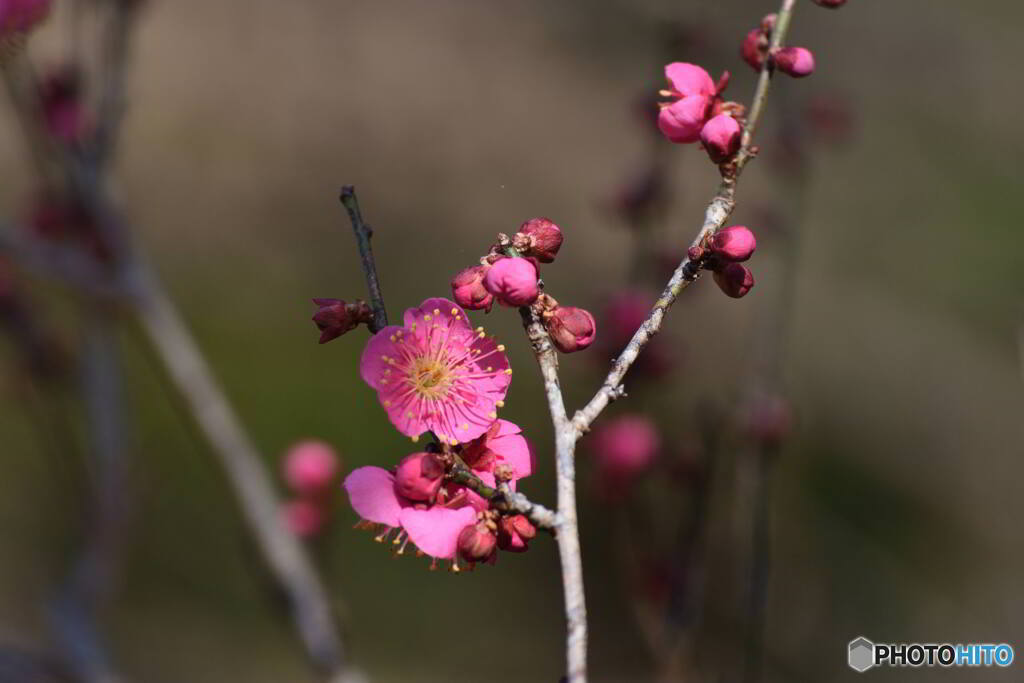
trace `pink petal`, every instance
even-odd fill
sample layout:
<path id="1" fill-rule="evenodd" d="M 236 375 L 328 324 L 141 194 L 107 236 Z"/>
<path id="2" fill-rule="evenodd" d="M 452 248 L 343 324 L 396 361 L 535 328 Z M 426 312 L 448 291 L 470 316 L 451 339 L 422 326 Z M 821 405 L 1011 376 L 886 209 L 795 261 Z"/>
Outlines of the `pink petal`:
<path id="1" fill-rule="evenodd" d="M 443 328 L 447 328 L 447 333 L 449 340 L 467 343 L 474 333 L 464 310 L 454 302 L 444 298 L 431 298 L 422 302 L 420 306 L 407 309 L 404 314 L 403 321 L 406 328 L 415 331 L 416 336 L 425 340 L 429 338 L 429 330 L 436 324 Z"/>
<path id="2" fill-rule="evenodd" d="M 696 65 L 688 63 L 674 62 L 665 66 L 665 75 L 673 90 L 686 97 L 702 95 L 710 96 L 715 94 L 715 84 L 707 71 Z"/>
<path id="3" fill-rule="evenodd" d="M 363 352 L 360 362 L 360 372 L 364 381 L 378 391 L 388 386 L 381 382 L 385 377 L 385 371 L 391 367 L 386 359 L 399 357 L 396 342 L 391 338 L 403 329 L 396 326 L 389 326 L 377 332 L 368 342 Z"/>
<path id="4" fill-rule="evenodd" d="M 489 447 L 499 458 L 503 463 L 511 466 L 515 471 L 517 479 L 530 476 L 533 470 L 533 454 L 526 438 L 518 434 L 499 435 L 489 442 Z"/>
<path id="5" fill-rule="evenodd" d="M 404 508 L 400 515 L 401 525 L 418 548 L 425 553 L 439 559 L 450 559 L 454 557 L 457 549 L 457 539 L 462 530 L 476 520 L 476 510 L 471 506 L 455 509 L 450 509 L 436 506 L 426 510 L 411 508 Z"/>
<path id="6" fill-rule="evenodd" d="M 400 513 L 405 505 L 397 496 L 394 489 L 394 475 L 380 467 L 368 466 L 355 469 L 346 478 L 343 485 L 348 494 L 351 506 L 363 519 L 392 527 L 400 527 Z"/>
<path id="7" fill-rule="evenodd" d="M 696 142 L 699 138 L 700 132 L 706 120 L 708 111 L 711 103 L 711 98 L 706 96 L 694 96 L 683 98 L 660 110 L 658 118 L 658 125 L 661 132 L 673 142 L 680 143 L 689 143 Z"/>

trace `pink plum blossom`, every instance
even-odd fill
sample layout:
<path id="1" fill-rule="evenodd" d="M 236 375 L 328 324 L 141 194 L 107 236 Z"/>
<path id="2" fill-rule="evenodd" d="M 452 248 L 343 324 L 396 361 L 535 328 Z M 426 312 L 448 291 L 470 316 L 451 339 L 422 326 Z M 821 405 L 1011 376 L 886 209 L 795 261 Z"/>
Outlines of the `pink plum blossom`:
<path id="1" fill-rule="evenodd" d="M 353 509 L 365 522 L 387 528 L 379 539 L 397 531 L 394 543 L 411 542 L 421 551 L 437 559 L 455 559 L 457 552 L 468 561 L 493 560 L 490 556 L 498 537 L 485 535 L 495 528 L 491 520 L 496 514 L 490 507 L 490 502 L 462 485 L 450 482 L 434 489 L 432 495 L 423 496 L 420 488 L 412 493 L 420 498 L 412 501 L 401 479 L 403 470 L 419 467 L 418 479 L 433 484 L 433 470 L 423 477 L 423 463 L 430 454 L 422 453 L 407 457 L 399 466 L 397 474 L 379 467 L 370 466 L 358 468 L 348 475 L 343 483 Z M 496 471 L 515 490 L 517 480 L 532 473 L 532 452 L 518 425 L 499 419 L 486 433 L 473 442 L 461 448 L 461 456 L 477 477 L 490 487 L 496 486 Z M 470 538 L 467 529 L 474 526 L 481 535 Z M 529 528 L 521 527 L 519 537 L 529 539 Z M 515 541 L 517 551 L 526 548 Z"/>
<path id="2" fill-rule="evenodd" d="M 526 306 L 534 302 L 539 295 L 538 278 L 537 268 L 531 260 L 524 258 L 502 258 L 493 264 L 488 271 L 484 279 L 484 287 L 493 294 L 502 305 L 512 307 Z"/>
<path id="3" fill-rule="evenodd" d="M 463 310 L 447 299 L 433 298 L 405 311 L 404 326 L 389 326 L 379 331 L 367 344 L 360 363 L 361 377 L 375 390 L 392 423 L 401 433 L 414 438 L 429 430 L 446 443 L 455 444 L 471 441 L 485 432 L 497 417 L 496 410 L 503 402 L 510 380 L 511 371 L 503 346 L 499 345 L 480 328 L 472 329 Z"/>
<path id="4" fill-rule="evenodd" d="M 696 142 L 712 108 L 717 93 L 715 83 L 704 69 L 694 64 L 676 62 L 665 65 L 665 75 L 671 88 L 661 92 L 665 96 L 674 98 L 673 102 L 661 104 L 658 119 L 658 126 L 661 131 L 670 141 L 678 143 L 689 143 Z"/>
<path id="5" fill-rule="evenodd" d="M 299 494 L 310 495 L 322 492 L 331 485 L 339 470 L 339 459 L 333 447 L 323 441 L 315 440 L 306 440 L 294 444 L 285 455 L 284 464 L 284 477 L 289 486 Z"/>

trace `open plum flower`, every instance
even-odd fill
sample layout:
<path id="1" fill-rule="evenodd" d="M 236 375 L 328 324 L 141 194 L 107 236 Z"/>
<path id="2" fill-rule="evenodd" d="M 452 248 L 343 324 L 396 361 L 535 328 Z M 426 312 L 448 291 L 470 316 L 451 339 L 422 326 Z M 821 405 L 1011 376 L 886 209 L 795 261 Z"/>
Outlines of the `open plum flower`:
<path id="1" fill-rule="evenodd" d="M 376 333 L 367 344 L 360 363 L 361 376 L 375 390 L 393 425 L 402 433 L 415 439 L 424 432 L 431 431 L 442 441 L 453 445 L 470 441 L 482 435 L 497 418 L 496 409 L 502 406 L 512 373 L 503 346 L 484 333 L 483 328 L 472 328 L 464 311 L 449 299 L 431 298 L 404 313 L 404 326 L 388 326 Z"/>
<path id="2" fill-rule="evenodd" d="M 377 539 L 382 542 L 398 529 L 391 542 L 400 546 L 398 552 L 402 553 L 410 540 L 420 551 L 436 559 L 455 561 L 459 548 L 459 537 L 468 528 L 486 520 L 491 513 L 489 501 L 465 487 L 450 482 L 439 490 L 433 500 L 420 503 L 401 496 L 395 473 L 380 467 L 368 466 L 356 469 L 345 478 L 344 486 L 353 508 L 367 524 L 386 527 Z M 508 421 L 498 420 L 480 437 L 461 449 L 461 455 L 476 475 L 491 487 L 496 485 L 496 472 L 515 490 L 517 480 L 533 473 L 533 456 L 528 442 L 520 433 L 519 427 Z"/>
<path id="3" fill-rule="evenodd" d="M 665 76 L 670 87 L 660 92 L 661 96 L 670 97 L 673 101 L 659 105 L 658 126 L 661 132 L 673 143 L 692 143 L 698 141 L 703 127 L 713 113 L 715 104 L 728 82 L 728 72 L 724 73 L 717 85 L 706 70 L 697 65 L 680 62 L 674 62 L 665 66 Z"/>

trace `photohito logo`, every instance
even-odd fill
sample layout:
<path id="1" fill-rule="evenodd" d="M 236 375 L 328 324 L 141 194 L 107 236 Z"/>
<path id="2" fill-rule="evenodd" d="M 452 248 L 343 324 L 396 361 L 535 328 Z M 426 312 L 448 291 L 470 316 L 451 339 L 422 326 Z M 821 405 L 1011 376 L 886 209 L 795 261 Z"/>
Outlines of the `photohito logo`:
<path id="1" fill-rule="evenodd" d="M 1014 659 L 1014 650 L 1009 644 L 937 644 L 933 643 L 923 644 L 918 643 L 876 644 L 861 635 L 848 643 L 848 666 L 858 672 L 864 672 L 876 666 L 905 667 L 935 666 L 946 667 L 1009 667 Z"/>

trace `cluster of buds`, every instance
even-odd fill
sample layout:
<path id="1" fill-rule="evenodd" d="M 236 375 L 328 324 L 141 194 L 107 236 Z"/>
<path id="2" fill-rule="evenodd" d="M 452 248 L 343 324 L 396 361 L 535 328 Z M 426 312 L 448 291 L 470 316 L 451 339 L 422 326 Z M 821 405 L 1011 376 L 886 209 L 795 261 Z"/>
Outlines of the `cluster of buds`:
<path id="1" fill-rule="evenodd" d="M 700 141 L 715 164 L 724 164 L 737 153 L 740 147 L 742 134 L 742 122 L 745 110 L 741 104 L 724 100 L 722 95 L 728 84 L 730 76 L 728 71 L 724 72 L 716 83 L 704 69 L 694 64 L 676 62 L 665 65 L 665 74 L 669 87 L 658 94 L 671 100 L 659 104 L 658 128 L 672 142 L 686 144 Z"/>
<path id="2" fill-rule="evenodd" d="M 321 333 L 318 343 L 323 344 L 343 335 L 361 324 L 369 324 L 373 318 L 372 310 L 366 302 L 358 299 L 353 303 L 347 303 L 343 300 L 330 298 L 313 298 L 313 303 L 318 307 L 312 319 Z"/>
<path id="3" fill-rule="evenodd" d="M 500 509 L 473 489 L 453 480 L 453 470 L 466 470 L 489 487 L 505 484 L 514 489 L 520 479 L 530 475 L 533 469 L 533 452 L 515 424 L 497 419 L 486 432 L 474 440 L 459 444 L 440 443 L 428 446 L 426 450 L 408 455 L 390 470 L 372 466 L 355 469 L 346 479 L 344 485 L 354 509 L 364 519 L 356 526 L 384 530 L 376 537 L 381 543 L 395 533 L 391 540 L 397 554 L 403 554 L 407 543 L 412 542 L 420 553 L 435 558 L 430 568 L 436 568 L 438 560 L 451 561 L 451 569 L 458 572 L 460 559 L 472 566 L 479 562 L 495 563 L 498 551 L 526 552 L 530 540 L 536 535 L 536 528 L 525 516 Z"/>
<path id="4" fill-rule="evenodd" d="M 596 326 L 593 316 L 586 310 L 574 307 L 560 307 L 554 299 L 542 293 L 539 278 L 538 263 L 553 263 L 563 242 L 562 230 L 548 218 L 534 218 L 523 223 L 512 237 L 502 234 L 479 264 L 460 271 L 451 281 L 453 299 L 466 309 L 490 311 L 496 300 L 501 306 L 514 307 L 533 306 L 546 328 L 555 347 L 566 354 L 586 349 L 596 337 Z"/>
<path id="5" fill-rule="evenodd" d="M 297 535 L 303 538 L 312 538 L 322 532 L 330 519 L 334 485 L 340 469 L 340 461 L 334 449 L 327 443 L 316 440 L 306 440 L 294 444 L 287 452 L 282 462 L 282 476 L 294 497 L 286 503 L 283 512 L 286 524 Z"/>
<path id="6" fill-rule="evenodd" d="M 749 259 L 756 249 L 756 240 L 753 233 L 745 226 L 737 225 L 720 229 L 708 237 L 701 246 L 692 247 L 688 253 L 689 261 L 704 269 L 712 271 L 715 282 L 724 293 L 733 298 L 740 298 L 746 295 L 754 285 L 753 273 L 742 263 Z"/>
<path id="7" fill-rule="evenodd" d="M 802 47 L 785 47 L 771 48 L 771 37 L 777 18 L 775 14 L 769 14 L 764 17 L 759 25 L 748 33 L 741 46 L 741 55 L 744 61 L 759 73 L 767 64 L 788 75 L 797 78 L 809 76 L 814 70 L 815 64 L 813 55 L 810 50 Z"/>

